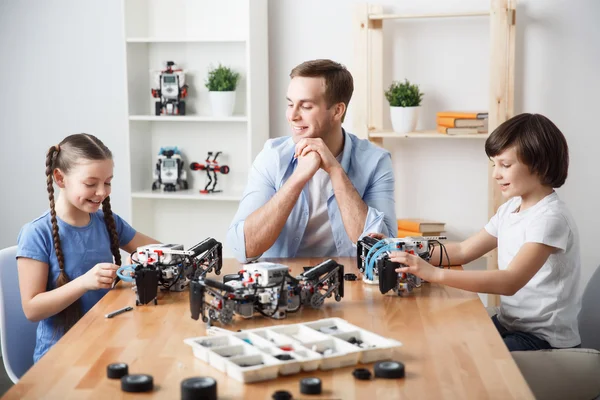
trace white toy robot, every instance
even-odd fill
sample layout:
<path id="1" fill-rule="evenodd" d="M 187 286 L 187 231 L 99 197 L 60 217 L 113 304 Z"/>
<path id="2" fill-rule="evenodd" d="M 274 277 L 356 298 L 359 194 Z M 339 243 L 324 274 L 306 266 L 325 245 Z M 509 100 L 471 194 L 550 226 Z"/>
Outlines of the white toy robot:
<path id="1" fill-rule="evenodd" d="M 173 61 L 166 61 L 166 69 L 154 72 L 153 87 L 151 90 L 152 96 L 161 100 L 155 102 L 155 115 L 185 115 L 185 103 L 182 99 L 186 98 L 188 87 L 185 83 L 185 75 L 183 70 L 178 68 Z"/>
<path id="2" fill-rule="evenodd" d="M 152 190 L 157 190 L 163 187 L 165 191 L 169 191 L 184 190 L 188 189 L 187 174 L 183 167 L 184 165 L 181 155 L 177 147 L 166 147 L 160 149 L 158 158 L 153 175 L 154 179 Z"/>

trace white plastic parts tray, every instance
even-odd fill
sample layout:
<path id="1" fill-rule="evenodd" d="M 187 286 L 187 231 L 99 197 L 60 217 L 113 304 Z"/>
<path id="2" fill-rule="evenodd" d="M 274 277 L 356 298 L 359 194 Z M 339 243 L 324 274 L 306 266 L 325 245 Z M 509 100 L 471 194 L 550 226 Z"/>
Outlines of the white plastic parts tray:
<path id="1" fill-rule="evenodd" d="M 355 365 L 360 362 L 369 363 L 389 359 L 392 353 L 391 349 L 401 346 L 401 342 L 381 336 L 351 324 L 341 318 L 329 318 L 310 322 L 288 325 L 279 325 L 203 337 L 188 338 L 183 341 L 192 347 L 195 356 L 240 382 L 246 383 L 274 379 L 279 375 L 290 375 L 302 371 L 326 370 Z"/>

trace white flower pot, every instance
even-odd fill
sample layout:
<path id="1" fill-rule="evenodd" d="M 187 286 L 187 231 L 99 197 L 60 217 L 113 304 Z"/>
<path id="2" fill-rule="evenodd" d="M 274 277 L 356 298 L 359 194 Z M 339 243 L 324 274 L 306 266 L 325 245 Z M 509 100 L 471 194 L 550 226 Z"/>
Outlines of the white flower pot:
<path id="1" fill-rule="evenodd" d="M 234 91 L 211 91 L 209 92 L 213 116 L 218 117 L 229 117 L 233 115 L 234 107 L 235 106 L 236 92 Z"/>
<path id="2" fill-rule="evenodd" d="M 406 133 L 410 132 L 415 131 L 418 120 L 418 117 L 420 106 L 414 107 L 390 107 L 390 113 L 393 131 L 397 133 Z"/>

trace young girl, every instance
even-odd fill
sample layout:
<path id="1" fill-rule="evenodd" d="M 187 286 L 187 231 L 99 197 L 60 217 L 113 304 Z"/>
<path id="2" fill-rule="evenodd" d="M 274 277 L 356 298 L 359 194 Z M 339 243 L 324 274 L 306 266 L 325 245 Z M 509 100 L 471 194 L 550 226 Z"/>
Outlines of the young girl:
<path id="1" fill-rule="evenodd" d="M 76 134 L 67 137 L 56 146 L 50 148 L 46 157 L 47 187 L 51 209 L 22 228 L 18 238 L 17 262 L 23 310 L 27 318 L 32 321 L 39 321 L 34 359 L 36 363 L 79 318 L 94 306 L 111 288 L 121 261 L 119 248 L 131 253 L 139 246 L 159 242 L 136 231 L 118 216 L 111 211 L 110 199 L 113 164 L 111 152 L 100 140 L 90 134 Z M 55 202 L 53 182 L 62 190 Z"/>
<path id="2" fill-rule="evenodd" d="M 435 282 L 470 291 L 502 295 L 499 313 L 493 317 L 493 321 L 510 351 L 576 347 L 580 345 L 577 317 L 580 309 L 580 255 L 578 229 L 570 213 L 553 188 L 561 187 L 567 178 L 569 158 L 567 142 L 558 128 L 545 116 L 533 114 L 521 114 L 510 119 L 499 126 L 486 141 L 485 151 L 494 164 L 493 177 L 500 186 L 503 196 L 509 200 L 501 206 L 482 231 L 464 241 L 445 245 L 452 265 L 462 265 L 477 259 L 497 247 L 499 271 L 462 271 L 436 268 L 419 257 L 402 252 L 393 252 L 390 260 L 407 265 L 395 271 L 412 273 L 430 282 Z M 438 246 L 430 260 L 436 265 L 441 260 Z"/>

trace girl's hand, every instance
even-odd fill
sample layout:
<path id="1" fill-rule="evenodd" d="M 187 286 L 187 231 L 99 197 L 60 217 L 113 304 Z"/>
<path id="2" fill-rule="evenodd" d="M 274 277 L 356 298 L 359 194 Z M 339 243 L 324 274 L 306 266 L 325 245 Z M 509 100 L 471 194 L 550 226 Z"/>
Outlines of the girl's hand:
<path id="1" fill-rule="evenodd" d="M 83 286 L 87 290 L 110 289 L 116 276 L 116 272 L 119 266 L 111 263 L 98 263 L 91 269 L 88 272 L 81 276 Z"/>
<path id="2" fill-rule="evenodd" d="M 368 236 L 380 240 L 386 238 L 386 236 L 384 234 L 380 233 L 369 233 Z"/>
<path id="3" fill-rule="evenodd" d="M 419 277 L 429 282 L 439 282 L 443 271 L 439 268 L 437 268 L 427 262 L 417 255 L 406 253 L 408 252 L 391 252 L 390 261 L 397 262 L 405 265 L 405 267 L 397 268 L 395 271 L 399 273 L 410 273 Z"/>

